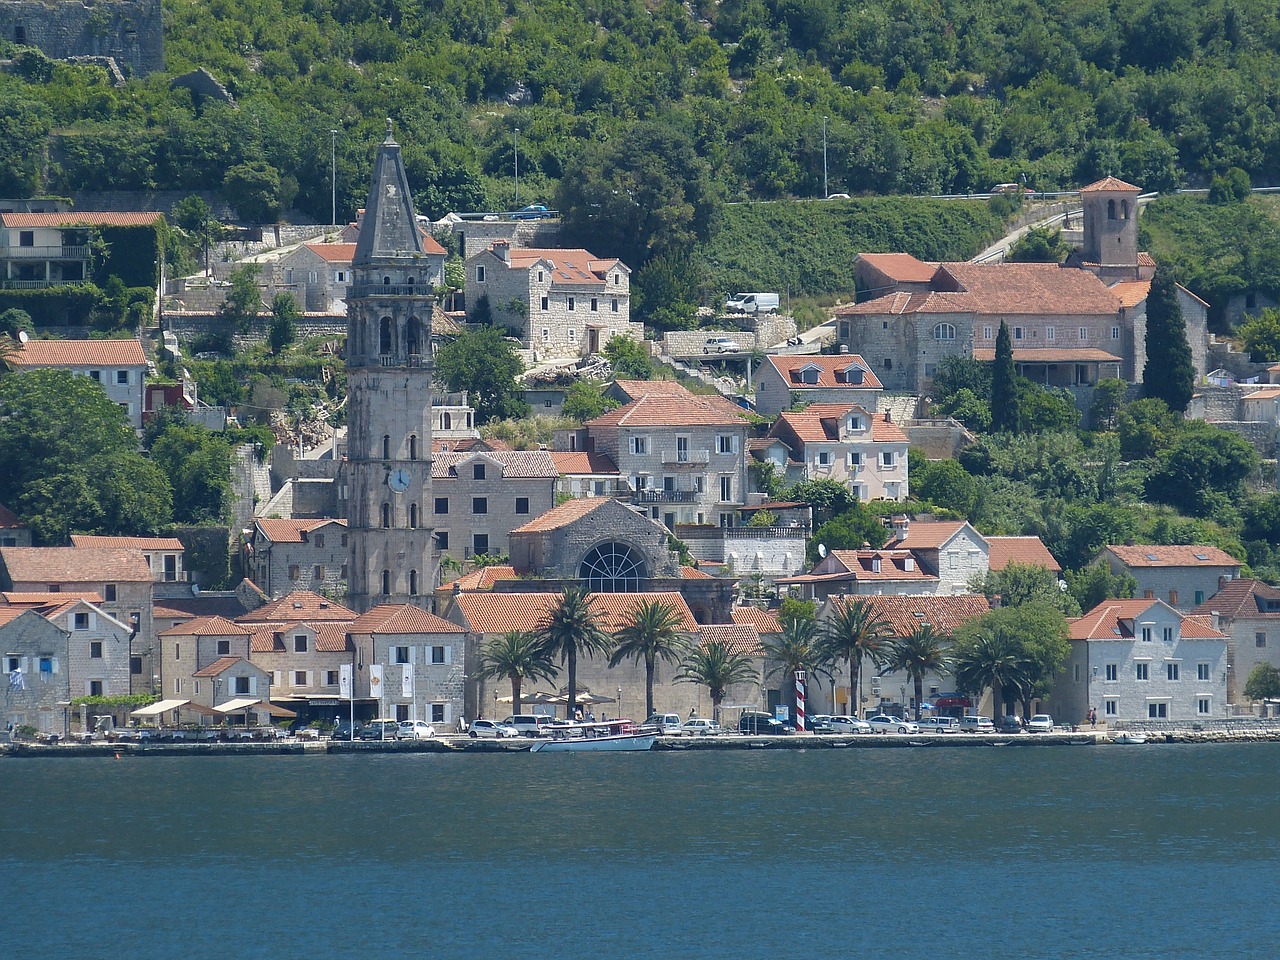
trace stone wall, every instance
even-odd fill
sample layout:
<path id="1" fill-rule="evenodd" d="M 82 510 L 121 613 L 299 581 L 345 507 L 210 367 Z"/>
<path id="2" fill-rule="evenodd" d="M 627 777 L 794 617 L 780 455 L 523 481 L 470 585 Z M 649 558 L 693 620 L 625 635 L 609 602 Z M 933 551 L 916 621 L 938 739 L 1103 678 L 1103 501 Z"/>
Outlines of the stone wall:
<path id="1" fill-rule="evenodd" d="M 461 221 L 453 225 L 451 232 L 461 240 L 463 260 L 467 259 L 496 241 L 505 240 L 518 247 L 533 248 L 554 248 L 560 246 L 560 221 L 556 219 L 542 219 L 533 221 L 493 220 L 471 220 Z"/>
<path id="2" fill-rule="evenodd" d="M 758 575 L 768 580 L 800 572 L 805 564 L 805 546 L 808 529 L 804 527 L 746 527 L 724 528 L 704 526 L 677 526 L 675 533 L 697 560 L 730 564 L 734 576 L 740 578 Z"/>
<path id="3" fill-rule="evenodd" d="M 161 318 L 164 329 L 173 332 L 180 340 L 188 343 L 203 336 L 225 332 L 225 322 L 212 311 L 182 311 L 165 309 Z M 327 314 L 304 314 L 299 320 L 297 326 L 297 336 L 299 340 L 311 337 L 341 337 L 347 334 L 347 319 L 345 315 Z M 247 333 L 233 335 L 233 341 L 238 348 L 269 340 L 270 314 L 255 319 Z"/>
<path id="4" fill-rule="evenodd" d="M 163 27 L 160 0 L 98 0 L 93 4 L 70 2 L 49 3 L 29 0 L 1 0 L 0 5 L 0 34 L 7 40 L 36 47 L 53 59 L 65 59 L 78 56 L 111 57 L 137 74 L 145 74 L 164 69 Z"/>
<path id="5" fill-rule="evenodd" d="M 974 440 L 973 436 L 963 425 L 951 418 L 932 420 L 911 420 L 899 425 L 909 438 L 910 446 L 920 451 L 930 460 L 950 459 L 956 457 L 962 449 Z"/>

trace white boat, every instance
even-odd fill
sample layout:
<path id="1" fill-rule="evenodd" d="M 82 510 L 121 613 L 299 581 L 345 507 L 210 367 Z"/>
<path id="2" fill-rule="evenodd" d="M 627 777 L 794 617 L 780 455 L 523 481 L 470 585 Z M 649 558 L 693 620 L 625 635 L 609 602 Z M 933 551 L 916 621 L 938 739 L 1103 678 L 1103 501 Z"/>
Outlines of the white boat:
<path id="1" fill-rule="evenodd" d="M 600 736 L 567 737 L 562 739 L 545 739 L 534 742 L 530 748 L 530 752 L 600 752 L 623 751 L 645 751 L 651 749 L 656 739 L 657 734 L 623 734 Z"/>
<path id="2" fill-rule="evenodd" d="M 1142 744 L 1147 742 L 1147 734 L 1140 732 L 1118 732 L 1112 736 L 1112 742 L 1119 744 Z"/>

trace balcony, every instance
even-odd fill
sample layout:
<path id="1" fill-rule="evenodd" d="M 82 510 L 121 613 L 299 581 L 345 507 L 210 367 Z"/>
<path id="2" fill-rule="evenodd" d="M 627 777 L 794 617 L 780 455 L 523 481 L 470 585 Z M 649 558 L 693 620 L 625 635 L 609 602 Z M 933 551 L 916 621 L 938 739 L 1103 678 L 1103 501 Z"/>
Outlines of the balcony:
<path id="1" fill-rule="evenodd" d="M 90 258 L 90 249 L 88 245 L 44 245 L 40 246 L 11 246 L 5 249 L 5 259 L 12 260 L 60 260 L 85 261 Z"/>
<path id="2" fill-rule="evenodd" d="M 671 464 L 682 465 L 705 465 L 709 463 L 710 451 L 702 450 L 664 450 L 660 452 L 661 462 L 665 465 Z"/>
<path id="3" fill-rule="evenodd" d="M 695 503 L 698 495 L 695 491 L 688 490 L 646 489 L 637 491 L 633 495 L 633 502 L 638 504 L 655 503 Z"/>
<path id="4" fill-rule="evenodd" d="M 415 297 L 426 299 L 434 296 L 434 290 L 430 285 L 424 284 L 418 285 L 363 284 L 347 286 L 347 299 L 385 297 Z"/>

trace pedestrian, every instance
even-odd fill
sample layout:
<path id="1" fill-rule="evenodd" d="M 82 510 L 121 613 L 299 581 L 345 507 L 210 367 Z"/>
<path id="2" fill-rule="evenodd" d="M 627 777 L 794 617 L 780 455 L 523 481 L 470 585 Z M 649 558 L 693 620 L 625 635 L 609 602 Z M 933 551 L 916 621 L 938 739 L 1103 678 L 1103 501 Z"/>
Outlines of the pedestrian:
<path id="1" fill-rule="evenodd" d="M 1091 707 L 1089 713 L 1089 721 L 1092 727 L 1096 728 L 1097 719 L 1096 708 Z"/>

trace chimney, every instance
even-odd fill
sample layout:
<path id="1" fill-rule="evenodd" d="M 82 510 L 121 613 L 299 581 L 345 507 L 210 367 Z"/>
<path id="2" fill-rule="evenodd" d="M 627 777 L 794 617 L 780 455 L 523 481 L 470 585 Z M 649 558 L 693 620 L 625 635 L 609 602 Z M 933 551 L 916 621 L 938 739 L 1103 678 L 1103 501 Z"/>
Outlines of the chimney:
<path id="1" fill-rule="evenodd" d="M 1216 610 L 1212 610 L 1210 614 L 1211 620 L 1211 628 L 1215 631 L 1219 631 L 1219 623 L 1220 613 Z"/>
<path id="2" fill-rule="evenodd" d="M 847 344 L 841 344 L 839 347 L 839 352 L 841 355 L 845 355 L 849 353 L 849 348 Z"/>
<path id="3" fill-rule="evenodd" d="M 491 250 L 505 263 L 510 263 L 510 243 L 504 240 L 494 241 Z"/>
<path id="4" fill-rule="evenodd" d="M 1223 590 L 1229 581 L 1228 577 L 1224 575 L 1220 575 L 1218 579 L 1219 590 Z"/>
<path id="5" fill-rule="evenodd" d="M 892 423 L 892 413 L 890 410 L 886 410 L 884 414 L 886 423 Z"/>
<path id="6" fill-rule="evenodd" d="M 907 539 L 910 520 L 906 514 L 893 517 L 892 522 L 892 527 L 894 534 L 894 539 L 899 541 Z"/>

